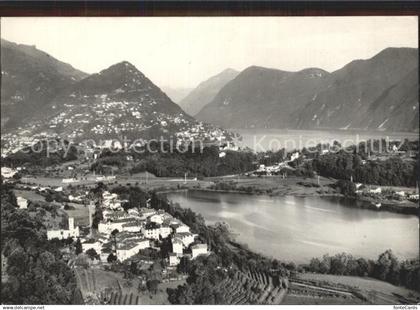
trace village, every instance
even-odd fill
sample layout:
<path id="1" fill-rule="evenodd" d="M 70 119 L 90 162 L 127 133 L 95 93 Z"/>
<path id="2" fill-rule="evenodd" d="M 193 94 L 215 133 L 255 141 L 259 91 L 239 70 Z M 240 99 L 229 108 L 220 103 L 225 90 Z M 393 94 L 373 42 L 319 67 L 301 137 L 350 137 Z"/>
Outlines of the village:
<path id="1" fill-rule="evenodd" d="M 149 208 L 135 208 L 125 211 L 121 205 L 126 201 L 119 199 L 117 194 L 104 191 L 102 195 L 101 204 L 103 219 L 97 224 L 97 229 L 93 229 L 93 215 L 95 206 L 89 204 L 89 226 L 82 229 L 75 225 L 72 217 L 68 217 L 68 228 L 63 228 L 48 230 L 47 235 L 48 240 L 56 239 L 63 240 L 69 238 L 80 240 L 83 253 L 94 252 L 93 257 L 99 257 L 91 264 L 96 265 L 106 264 L 116 260 L 122 262 L 131 259 L 143 249 L 153 249 L 159 252 L 162 239 L 169 238 L 172 250 L 166 258 L 169 268 L 177 267 L 182 257 L 193 259 L 200 255 L 208 255 L 207 245 L 196 241 L 197 235 L 190 232 L 190 228 L 180 221 L 162 210 L 157 210 Z M 17 197 L 20 208 L 26 208 L 27 202 L 23 197 Z"/>

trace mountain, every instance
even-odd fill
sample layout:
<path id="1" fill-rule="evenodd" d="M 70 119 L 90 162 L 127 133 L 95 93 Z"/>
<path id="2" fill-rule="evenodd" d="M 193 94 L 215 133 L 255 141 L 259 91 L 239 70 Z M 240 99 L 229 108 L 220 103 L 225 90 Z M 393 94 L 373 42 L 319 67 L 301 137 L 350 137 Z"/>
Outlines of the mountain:
<path id="1" fill-rule="evenodd" d="M 244 70 L 234 79 L 225 85 L 215 97 L 212 102 L 205 106 L 196 116 L 199 119 L 214 123 L 229 128 L 283 128 L 290 127 L 297 120 L 291 118 L 291 115 L 313 98 L 315 93 L 321 90 L 329 76 L 329 73 L 321 69 L 313 68 L 297 72 L 290 72 L 253 66 Z"/>
<path id="2" fill-rule="evenodd" d="M 162 89 L 168 96 L 173 102 L 178 103 L 186 97 L 192 90 L 193 89 L 187 88 L 172 88 L 168 86 L 169 87 L 162 87 Z"/>
<path id="3" fill-rule="evenodd" d="M 316 128 L 367 129 L 378 130 L 401 131 L 413 131 L 418 130 L 418 79 L 413 70 L 418 67 L 418 50 L 409 48 L 387 48 L 370 59 L 366 60 L 355 60 L 342 68 L 332 73 L 326 89 L 318 93 L 315 99 L 307 104 L 298 114 L 297 128 L 311 129 Z"/>
<path id="4" fill-rule="evenodd" d="M 307 69 L 297 72 L 290 72 L 253 66 L 246 69 L 230 82 L 225 85 L 210 103 L 205 106 L 196 116 L 198 119 L 230 128 L 283 128 L 306 129 L 362 129 L 400 131 L 418 131 L 418 79 L 415 71 L 418 66 L 418 50 L 411 48 L 387 48 L 370 59 L 353 61 L 337 71 L 331 73 L 315 68 Z"/>
<path id="5" fill-rule="evenodd" d="M 365 118 L 359 123 L 359 127 L 366 123 L 368 127 L 381 129 L 386 128 L 395 131 L 414 131 L 418 129 L 419 124 L 418 111 L 419 107 L 418 102 L 418 90 L 419 84 L 418 77 L 419 67 L 415 68 L 406 76 L 402 80 L 388 88 L 371 104 Z"/>
<path id="6" fill-rule="evenodd" d="M 92 75 L 71 85 L 55 97 L 50 103 L 51 112 L 44 117 L 33 120 L 28 127 L 33 128 L 32 132 L 46 132 L 48 136 L 56 134 L 75 140 L 83 138 L 101 138 L 105 139 L 126 137 L 130 139 L 148 139 L 171 134 L 180 131 L 187 130 L 196 123 L 195 119 L 188 115 L 142 73 L 129 62 L 124 61 Z"/>
<path id="7" fill-rule="evenodd" d="M 201 83 L 193 90 L 182 100 L 178 103 L 185 111 L 191 115 L 195 115 L 197 113 L 207 104 L 213 100 L 216 95 L 227 83 L 235 78 L 239 73 L 235 70 L 229 68 Z"/>
<path id="8" fill-rule="evenodd" d="M 62 90 L 87 76 L 87 74 L 76 69 L 70 65 L 60 61 L 33 46 L 13 43 L 3 39 L 1 41 L 1 68 L 2 73 L 1 90 L 1 128 L 6 131 L 23 125 L 30 116 L 43 114 L 49 102 Z"/>

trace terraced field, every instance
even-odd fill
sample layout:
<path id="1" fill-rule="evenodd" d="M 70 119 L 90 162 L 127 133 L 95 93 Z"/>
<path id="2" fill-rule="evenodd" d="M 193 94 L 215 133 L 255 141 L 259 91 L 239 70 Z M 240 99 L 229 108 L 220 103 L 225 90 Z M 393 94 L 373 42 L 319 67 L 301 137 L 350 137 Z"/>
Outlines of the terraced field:
<path id="1" fill-rule="evenodd" d="M 218 284 L 217 288 L 227 302 L 227 304 L 239 305 L 248 304 L 280 304 L 286 294 L 288 285 L 287 280 L 282 280 L 275 285 L 272 277 L 262 273 L 249 272 L 245 273 L 237 271 L 233 277 L 228 277 Z"/>
<path id="2" fill-rule="evenodd" d="M 84 304 L 102 304 L 125 305 L 155 305 L 170 304 L 168 299 L 167 288 L 174 288 L 185 283 L 185 279 L 162 283 L 160 283 L 156 294 L 151 294 L 148 292 L 138 292 L 139 280 L 136 278 L 130 280 L 124 279 L 123 274 L 92 268 L 88 269 L 76 268 L 75 272 L 78 288 L 80 292 Z"/>
<path id="3" fill-rule="evenodd" d="M 101 270 L 77 268 L 75 270 L 78 286 L 81 292 L 83 300 L 88 304 L 113 304 L 124 305 L 139 304 L 140 295 L 138 295 L 134 285 L 131 289 L 126 287 L 121 283 L 122 281 L 117 274 L 106 272 Z"/>
<path id="4" fill-rule="evenodd" d="M 420 300 L 420 294 L 402 287 L 398 287 L 386 282 L 380 281 L 375 279 L 350 276 L 343 276 L 309 273 L 296 274 L 292 279 L 288 294 L 284 301 L 285 304 L 382 304 L 417 304 Z"/>
<path id="5" fill-rule="evenodd" d="M 140 296 L 132 292 L 129 294 L 123 294 L 117 291 L 113 292 L 103 298 L 107 298 L 108 302 L 108 304 L 115 305 L 138 305 L 140 300 Z"/>

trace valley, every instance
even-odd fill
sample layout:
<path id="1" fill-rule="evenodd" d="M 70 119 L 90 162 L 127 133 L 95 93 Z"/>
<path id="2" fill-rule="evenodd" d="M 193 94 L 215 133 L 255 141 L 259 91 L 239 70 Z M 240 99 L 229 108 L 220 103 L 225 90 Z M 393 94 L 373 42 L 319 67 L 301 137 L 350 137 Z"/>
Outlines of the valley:
<path id="1" fill-rule="evenodd" d="M 418 166 L 419 152 L 418 127 L 418 51 L 414 48 L 386 48 L 369 59 L 355 60 L 332 72 L 314 67 L 293 71 L 251 65 L 240 71 L 228 68 L 198 84 L 196 88 L 173 89 L 166 87 L 168 94 L 131 62 L 122 60 L 95 73 L 87 74 L 32 46 L 2 40 L 1 151 L 2 247 L 3 281 L 8 303 L 37 304 L 137 305 L 142 304 L 392 304 L 419 302 L 418 218 L 419 206 Z M 40 282 L 29 280 L 41 274 Z"/>

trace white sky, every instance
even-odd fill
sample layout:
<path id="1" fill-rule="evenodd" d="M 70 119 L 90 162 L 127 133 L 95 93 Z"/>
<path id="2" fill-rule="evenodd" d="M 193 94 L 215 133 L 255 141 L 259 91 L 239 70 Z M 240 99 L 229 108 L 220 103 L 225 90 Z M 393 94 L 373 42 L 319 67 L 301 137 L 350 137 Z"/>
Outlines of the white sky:
<path id="1" fill-rule="evenodd" d="M 14 42 L 33 45 L 60 60 L 88 73 L 98 72 L 115 63 L 126 60 L 132 63 L 158 86 L 183 87 L 194 87 L 201 82 L 227 68 L 242 70 L 251 65 L 256 65 L 294 71 L 309 67 L 318 67 L 328 71 L 333 71 L 353 60 L 369 58 L 387 47 L 418 47 L 418 30 L 417 17 L 178 17 L 78 18 L 74 17 L 60 18 L 41 17 L 31 18 L 1 18 L 1 37 Z"/>

